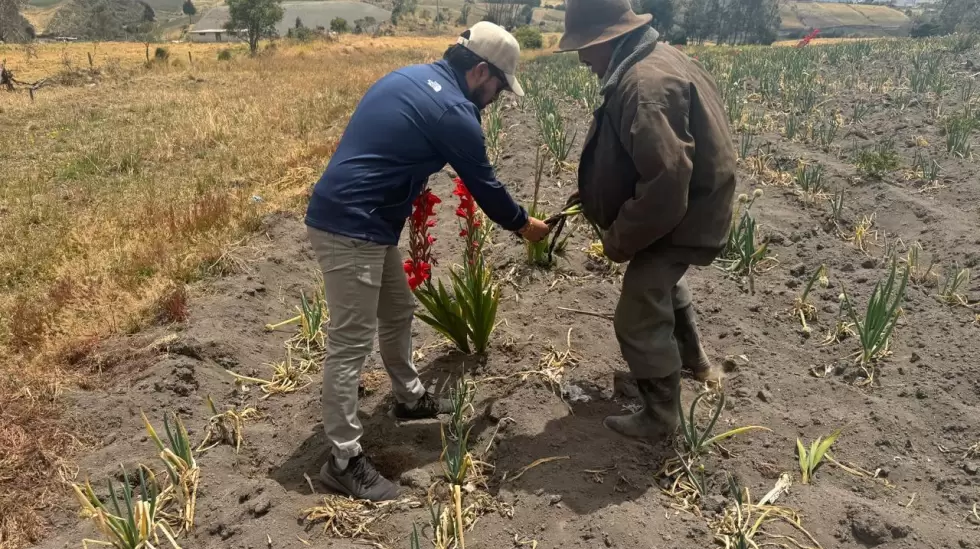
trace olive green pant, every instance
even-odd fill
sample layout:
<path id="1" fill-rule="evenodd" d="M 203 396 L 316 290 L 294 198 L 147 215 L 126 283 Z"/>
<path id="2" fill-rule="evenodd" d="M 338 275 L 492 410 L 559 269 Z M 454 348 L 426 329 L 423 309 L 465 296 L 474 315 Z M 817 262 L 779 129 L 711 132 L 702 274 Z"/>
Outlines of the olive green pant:
<path id="1" fill-rule="evenodd" d="M 641 252 L 630 261 L 623 279 L 623 287 L 614 318 L 614 327 L 623 357 L 635 379 L 663 378 L 680 371 L 682 364 L 677 342 L 674 336 L 675 311 L 691 305 L 692 297 L 683 277 L 690 265 L 668 262 L 656 254 Z"/>

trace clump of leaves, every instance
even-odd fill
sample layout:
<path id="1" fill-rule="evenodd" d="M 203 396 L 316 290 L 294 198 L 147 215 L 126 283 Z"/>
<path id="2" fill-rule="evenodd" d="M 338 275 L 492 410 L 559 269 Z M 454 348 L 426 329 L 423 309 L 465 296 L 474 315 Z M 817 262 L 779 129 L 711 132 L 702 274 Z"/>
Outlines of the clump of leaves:
<path id="1" fill-rule="evenodd" d="M 818 198 L 825 196 L 827 188 L 824 179 L 824 166 L 818 163 L 808 163 L 801 161 L 800 162 L 795 175 L 795 179 L 800 191 L 801 197 L 805 203 L 814 201 Z"/>
<path id="2" fill-rule="evenodd" d="M 829 200 L 832 214 L 832 219 L 835 225 L 840 231 L 839 226 L 845 201 L 845 191 L 843 188 L 839 188 Z"/>
<path id="3" fill-rule="evenodd" d="M 900 164 L 898 155 L 894 148 L 893 142 L 889 140 L 885 140 L 870 148 L 865 148 L 859 151 L 856 161 L 859 172 L 867 177 L 880 178 L 887 173 L 898 168 Z"/>
<path id="4" fill-rule="evenodd" d="M 808 451 L 800 439 L 797 440 L 797 452 L 801 472 L 802 484 L 809 484 L 812 480 L 816 472 L 824 462 L 823 459 L 842 432 L 836 429 L 831 435 L 826 438 L 818 437 L 811 445 Z"/>
<path id="5" fill-rule="evenodd" d="M 847 239 L 852 242 L 854 246 L 864 252 L 868 251 L 869 238 L 876 238 L 876 233 L 871 230 L 876 219 L 876 213 L 871 214 L 863 217 L 862 221 L 854 228 L 854 234 Z"/>
<path id="6" fill-rule="evenodd" d="M 535 242 L 525 241 L 528 264 L 546 268 L 551 266 L 553 261 L 551 243 L 548 238 Z M 547 158 L 539 147 L 536 151 L 534 178 L 534 187 L 532 203 L 528 209 L 528 215 L 540 219 L 544 219 L 548 217 L 539 205 L 540 187 Z M 556 250 L 563 251 L 567 243 L 567 236 L 555 244 Z"/>
<path id="7" fill-rule="evenodd" d="M 970 156 L 972 148 L 971 143 L 971 135 L 978 125 L 978 120 L 971 116 L 952 116 L 946 119 L 943 126 L 946 137 L 947 153 L 965 158 Z"/>
<path id="8" fill-rule="evenodd" d="M 273 364 L 273 376 L 270 380 L 246 376 L 227 370 L 226 371 L 236 379 L 236 383 L 256 383 L 265 394 L 261 399 L 265 400 L 273 395 L 291 393 L 302 389 L 313 383 L 310 373 L 318 369 L 318 362 L 312 359 L 301 358 L 294 360 L 291 347 L 287 347 L 287 355 L 286 359 Z"/>
<path id="9" fill-rule="evenodd" d="M 859 337 L 862 349 L 858 354 L 858 361 L 863 365 L 868 364 L 887 353 L 891 335 L 897 323 L 909 276 L 909 270 L 907 265 L 899 277 L 897 261 L 893 258 L 887 280 L 877 282 L 867 304 L 863 317 L 858 313 L 846 291 L 844 291 L 844 305 Z"/>
<path id="10" fill-rule="evenodd" d="M 281 322 L 264 326 L 267 331 L 273 331 L 283 326 L 298 323 L 299 327 L 298 333 L 288 340 L 287 344 L 295 346 L 310 356 L 320 355 L 326 348 L 325 337 L 322 327 L 328 319 L 328 314 L 323 282 L 321 275 L 317 273 L 316 280 L 316 289 L 313 300 L 308 299 L 305 293 L 301 291 L 301 298 L 300 305 L 296 307 L 297 315 Z"/>
<path id="11" fill-rule="evenodd" d="M 740 434 L 754 430 L 771 430 L 762 426 L 746 426 L 732 429 L 717 435 L 711 435 L 724 406 L 725 397 L 723 392 L 715 393 L 708 391 L 700 394 L 694 399 L 689 408 L 687 417 L 685 417 L 683 406 L 678 398 L 678 407 L 679 424 L 688 456 L 695 457 L 704 453 L 714 444 Z M 712 394 L 717 394 L 717 399 L 710 420 L 703 430 L 699 427 L 695 417 L 696 410 L 701 401 Z"/>
<path id="12" fill-rule="evenodd" d="M 760 263 L 767 259 L 768 253 L 768 244 L 757 244 L 756 229 L 757 225 L 755 219 L 748 213 L 751 207 L 762 194 L 762 189 L 755 189 L 750 200 L 748 195 L 743 194 L 738 197 L 738 205 L 735 209 L 726 246 L 722 252 L 720 261 L 726 271 L 737 276 L 749 276 L 750 288 L 754 289 L 754 274 Z"/>
<path id="13" fill-rule="evenodd" d="M 909 281 L 914 285 L 929 285 L 935 282 L 936 276 L 932 271 L 935 265 L 935 257 L 932 257 L 928 265 L 923 268 L 921 255 L 924 251 L 921 244 L 917 241 L 910 246 L 907 253 L 906 262 L 909 272 Z"/>
<path id="14" fill-rule="evenodd" d="M 258 410 L 252 407 L 246 407 L 240 411 L 235 407 L 222 412 L 218 411 L 210 395 L 206 395 L 206 403 L 211 414 L 204 439 L 195 451 L 199 453 L 210 449 L 222 443 L 234 446 L 237 454 L 244 439 L 244 427 L 245 421 L 259 415 Z"/>
<path id="15" fill-rule="evenodd" d="M 806 320 L 814 320 L 816 313 L 816 309 L 808 299 L 808 297 L 814 285 L 818 283 L 825 288 L 829 286 L 829 280 L 827 274 L 827 267 L 823 264 L 812 274 L 800 296 L 794 301 L 793 310 L 794 314 L 800 318 L 803 332 L 808 335 L 811 331 L 807 324 Z"/>
<path id="16" fill-rule="evenodd" d="M 465 549 L 464 530 L 464 512 L 462 500 L 462 487 L 466 484 L 470 472 L 474 470 L 474 460 L 468 448 L 469 435 L 472 429 L 471 417 L 473 409 L 472 404 L 474 398 L 475 386 L 473 382 L 461 377 L 450 392 L 451 409 L 448 432 L 445 426 L 441 427 L 441 436 L 443 448 L 441 459 L 444 471 L 452 493 L 455 522 L 454 534 L 460 548 Z"/>
<path id="17" fill-rule="evenodd" d="M 160 457 L 165 465 L 172 483 L 176 490 L 176 495 L 181 507 L 180 513 L 181 529 L 188 531 L 193 528 L 195 515 L 197 491 L 200 474 L 200 470 L 196 462 L 192 445 L 187 431 L 179 416 L 173 413 L 174 425 L 170 423 L 169 414 L 164 414 L 164 427 L 167 438 L 166 443 L 161 439 L 144 413 L 140 412 L 148 434 L 160 451 Z"/>
<path id="18" fill-rule="evenodd" d="M 547 95 L 538 100 L 537 119 L 540 133 L 555 162 L 554 167 L 558 168 L 563 165 L 571 151 L 576 135 L 575 133 L 569 134 L 562 116 L 558 110 L 557 104 Z"/>
<path id="19" fill-rule="evenodd" d="M 108 482 L 111 507 L 101 501 L 88 481 L 82 485 L 72 484 L 73 491 L 82 509 L 82 514 L 93 521 L 106 541 L 83 539 L 83 545 L 90 543 L 109 546 L 119 549 L 147 549 L 153 547 L 162 547 L 159 538 L 160 533 L 174 549 L 180 549 L 175 539 L 176 535 L 161 515 L 160 510 L 162 505 L 161 488 L 152 472 L 140 467 L 139 472 L 139 494 L 134 493 L 128 472 L 123 467 L 122 502 L 117 494 L 117 490 L 111 479 Z"/>
<path id="20" fill-rule="evenodd" d="M 968 299 L 962 292 L 963 289 L 969 286 L 970 278 L 970 270 L 966 268 L 961 268 L 955 263 L 948 268 L 944 280 L 942 289 L 939 295 L 940 301 L 947 305 L 968 305 Z"/>

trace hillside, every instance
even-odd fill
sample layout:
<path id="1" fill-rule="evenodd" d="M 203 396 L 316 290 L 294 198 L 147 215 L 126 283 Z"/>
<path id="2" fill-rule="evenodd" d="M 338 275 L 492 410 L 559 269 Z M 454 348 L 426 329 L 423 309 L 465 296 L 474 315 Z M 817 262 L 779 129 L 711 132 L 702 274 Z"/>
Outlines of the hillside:
<path id="1" fill-rule="evenodd" d="M 818 28 L 826 34 L 836 31 L 846 34 L 877 35 L 886 34 L 904 34 L 912 22 L 902 11 L 881 5 L 804 2 L 786 2 L 780 5 L 780 12 L 782 19 L 782 32 L 787 33 Z"/>
<path id="2" fill-rule="evenodd" d="M 904 35 L 912 22 L 902 11 L 881 5 L 805 2 L 788 1 L 781 4 L 782 27 L 780 32 L 785 36 L 793 36 L 809 29 L 820 28 L 824 35 L 841 34 L 861 36 Z M 30 0 L 28 18 L 37 27 L 39 32 L 47 32 L 47 21 L 63 23 L 66 17 L 55 17 L 50 13 L 56 14 L 77 0 Z M 564 12 L 553 8 L 561 3 L 554 0 L 541 3 L 545 6 L 534 10 L 533 23 L 548 31 L 554 32 L 563 30 Z M 434 15 L 439 8 L 445 12 L 453 25 L 458 20 L 464 1 L 459 0 L 421 0 L 416 13 Z M 164 22 L 167 18 L 164 11 L 179 16 L 183 0 L 142 0 L 157 13 L 157 22 Z M 350 4 L 363 4 L 358 2 L 331 2 L 330 11 L 338 11 L 338 16 L 351 20 L 363 17 L 360 13 L 365 7 L 349 8 Z M 470 9 L 468 23 L 472 24 L 482 19 L 487 12 L 485 3 L 476 3 Z M 223 0 L 202 0 L 195 2 L 200 17 L 208 13 L 208 8 L 223 5 Z M 368 0 L 367 3 L 386 11 L 390 10 L 391 2 L 387 0 Z M 307 2 L 293 2 L 289 3 L 316 4 L 323 2 L 314 0 Z M 35 19 L 31 12 L 45 15 Z M 380 20 L 379 13 L 369 14 Z M 69 19 L 78 17 L 71 12 Z M 217 17 L 224 12 L 214 12 Z M 291 19 L 285 16 L 284 21 Z"/>
<path id="3" fill-rule="evenodd" d="M 147 30 L 147 26 L 156 18 L 152 7 L 139 0 L 71 0 L 56 11 L 44 33 L 62 36 L 73 36 L 86 40 L 122 40 L 131 39 L 136 35 Z"/>
<path id="4" fill-rule="evenodd" d="M 0 14 L 0 43 L 7 42 L 15 43 L 28 41 L 35 35 L 35 28 L 32 22 L 19 13 L 14 12 L 10 18 L 5 19 Z"/>
<path id="5" fill-rule="evenodd" d="M 391 13 L 374 5 L 362 2 L 340 0 L 325 2 L 282 2 L 285 11 L 283 19 L 275 26 L 280 36 L 285 36 L 289 29 L 293 27 L 297 18 L 301 19 L 306 27 L 313 28 L 320 26 L 329 29 L 331 20 L 338 17 L 347 20 L 351 25 L 355 21 L 371 17 L 378 21 L 384 21 L 390 18 Z M 209 11 L 194 25 L 194 29 L 217 29 L 224 28 L 225 23 L 229 20 L 229 11 L 227 6 L 217 6 Z"/>

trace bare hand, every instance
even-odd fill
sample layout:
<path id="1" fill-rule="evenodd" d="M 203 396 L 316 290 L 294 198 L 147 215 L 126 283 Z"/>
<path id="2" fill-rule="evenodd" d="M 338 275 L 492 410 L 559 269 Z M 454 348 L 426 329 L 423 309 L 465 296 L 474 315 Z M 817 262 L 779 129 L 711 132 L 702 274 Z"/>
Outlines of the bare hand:
<path id="1" fill-rule="evenodd" d="M 541 220 L 532 217 L 528 219 L 528 224 L 519 233 L 522 237 L 531 242 L 537 242 L 543 239 L 549 234 L 551 227 Z"/>

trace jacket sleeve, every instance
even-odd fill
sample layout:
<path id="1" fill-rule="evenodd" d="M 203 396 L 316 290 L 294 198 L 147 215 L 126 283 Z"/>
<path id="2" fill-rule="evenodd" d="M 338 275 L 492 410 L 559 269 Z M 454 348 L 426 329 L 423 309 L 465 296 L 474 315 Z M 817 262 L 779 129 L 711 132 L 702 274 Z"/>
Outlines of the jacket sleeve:
<path id="1" fill-rule="evenodd" d="M 604 246 L 613 248 L 616 255 L 629 258 L 668 234 L 681 222 L 687 211 L 689 186 L 692 175 L 695 144 L 689 128 L 687 100 L 677 94 L 665 96 L 664 101 L 632 101 L 632 107 L 625 105 L 621 127 L 621 141 L 633 160 L 639 176 L 633 196 L 622 205 L 604 240 Z"/>
<path id="2" fill-rule="evenodd" d="M 438 151 L 443 155 L 447 162 L 463 181 L 479 206 L 493 222 L 510 231 L 517 231 L 527 223 L 528 214 L 524 208 L 515 202 L 501 182 L 497 178 L 487 156 L 483 133 L 475 107 L 469 104 L 461 104 L 447 111 L 438 122 L 433 141 Z"/>

